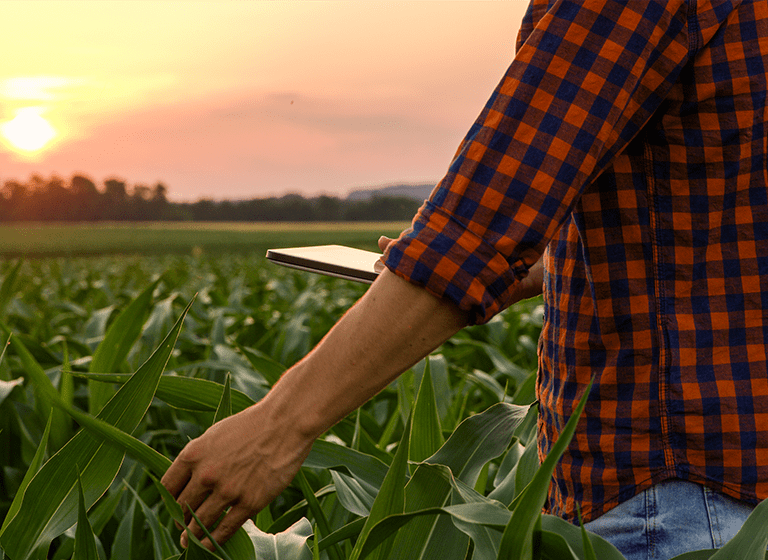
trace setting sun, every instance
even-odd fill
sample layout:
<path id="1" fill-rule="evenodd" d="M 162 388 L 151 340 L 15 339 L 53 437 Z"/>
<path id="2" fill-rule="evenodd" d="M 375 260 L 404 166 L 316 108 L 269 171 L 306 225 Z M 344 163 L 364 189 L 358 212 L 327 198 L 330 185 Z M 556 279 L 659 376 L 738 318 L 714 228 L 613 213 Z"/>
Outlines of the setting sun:
<path id="1" fill-rule="evenodd" d="M 28 153 L 38 151 L 45 147 L 56 135 L 56 131 L 48 121 L 42 116 L 40 108 L 28 107 L 19 110 L 13 119 L 4 123 L 0 127 L 3 136 L 15 150 Z"/>

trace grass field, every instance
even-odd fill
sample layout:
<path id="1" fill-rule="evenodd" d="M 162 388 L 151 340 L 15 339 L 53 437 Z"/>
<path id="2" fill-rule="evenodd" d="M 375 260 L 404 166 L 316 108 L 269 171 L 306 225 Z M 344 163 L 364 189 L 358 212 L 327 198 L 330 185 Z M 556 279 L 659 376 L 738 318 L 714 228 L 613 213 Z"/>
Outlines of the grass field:
<path id="1" fill-rule="evenodd" d="M 0 256 L 8 257 L 23 256 L 29 257 L 119 254 L 162 254 L 235 252 L 263 254 L 270 248 L 308 245 L 339 244 L 374 250 L 379 235 L 396 236 L 410 224 L 406 222 L 282 223 L 199 223 L 152 222 L 148 223 L 77 223 L 73 224 L 51 223 L 25 223 L 0 225 Z"/>

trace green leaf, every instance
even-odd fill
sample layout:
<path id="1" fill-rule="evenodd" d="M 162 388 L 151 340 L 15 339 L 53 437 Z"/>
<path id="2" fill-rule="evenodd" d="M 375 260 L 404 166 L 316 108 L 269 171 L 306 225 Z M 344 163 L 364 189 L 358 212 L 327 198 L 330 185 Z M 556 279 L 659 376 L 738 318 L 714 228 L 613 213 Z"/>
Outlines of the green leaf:
<path id="1" fill-rule="evenodd" d="M 556 464 L 565 450 L 573 435 L 592 386 L 592 380 L 586 388 L 582 397 L 566 425 L 541 466 L 530 483 L 519 497 L 513 514 L 504 532 L 498 558 L 502 560 L 508 558 L 513 558 L 523 560 L 530 560 L 533 556 L 533 537 L 534 527 L 541 515 L 541 510 L 545 501 L 551 478 Z"/>
<path id="2" fill-rule="evenodd" d="M 162 376 L 156 393 L 156 397 L 175 408 L 193 411 L 215 411 L 222 397 L 224 385 L 205 379 L 178 376 L 166 374 Z M 115 383 L 122 384 L 130 379 L 131 374 L 109 374 L 72 372 L 73 376 L 106 383 Z M 254 404 L 254 400 L 244 393 L 235 389 L 230 389 L 230 395 L 233 413 L 236 413 Z"/>
<path id="3" fill-rule="evenodd" d="M 768 499 L 761 502 L 752 512 L 736 535 L 715 554 L 710 558 L 714 560 L 722 560 L 738 558 L 740 560 L 763 560 L 766 556 L 766 549 L 768 545 Z"/>
<path id="4" fill-rule="evenodd" d="M 190 513 L 193 519 L 202 530 L 205 536 L 212 544 L 217 554 L 224 560 L 232 560 L 232 559 L 213 537 L 208 529 L 200 520 L 195 513 L 195 512 L 190 509 Z M 187 537 L 193 544 L 201 546 L 197 538 L 192 534 L 188 532 Z"/>
<path id="5" fill-rule="evenodd" d="M 370 532 L 374 525 L 386 516 L 403 512 L 405 504 L 405 486 L 408 462 L 410 434 L 412 421 L 408 421 L 393 460 L 371 508 L 371 512 L 350 555 L 350 560 L 357 560 L 362 557 L 361 553 Z M 392 546 L 385 543 L 376 549 L 377 558 L 384 559 L 389 558 L 389 551 Z"/>
<path id="6" fill-rule="evenodd" d="M 23 261 L 20 259 L 6 277 L 5 277 L 0 285 L 0 316 L 3 315 L 6 307 L 14 295 L 19 274 Z"/>
<path id="7" fill-rule="evenodd" d="M 256 560 L 252 543 L 245 530 L 242 527 L 222 546 L 226 553 L 236 560 Z M 181 506 L 162 484 L 150 473 L 148 473 L 172 519 L 180 525 L 184 527 L 185 521 Z M 203 548 L 207 554 L 206 558 L 213 557 L 200 543 L 194 535 L 188 535 L 190 540 L 190 548 Z"/>
<path id="8" fill-rule="evenodd" d="M 89 367 L 90 372 L 108 373 L 115 372 L 126 357 L 131 348 L 140 336 L 142 327 L 149 313 L 153 293 L 160 279 L 158 279 L 141 292 L 117 317 L 107 330 L 104 338 L 95 351 Z M 101 384 L 89 381 L 89 412 L 93 415 L 97 414 L 113 394 L 111 387 Z"/>
<path id="9" fill-rule="evenodd" d="M 330 473 L 336 489 L 338 500 L 346 510 L 361 517 L 367 517 L 370 513 L 370 509 L 375 499 L 376 493 L 369 493 L 355 478 L 338 471 L 331 470 Z"/>
<path id="10" fill-rule="evenodd" d="M 78 491 L 79 495 L 78 506 L 78 518 L 75 539 L 74 555 L 72 560 L 99 560 L 96 544 L 96 540 L 90 523 L 87 516 L 87 512 L 85 506 L 85 500 L 83 495 L 82 482 L 78 471 Z"/>
<path id="11" fill-rule="evenodd" d="M 712 549 L 708 550 L 702 550 L 685 553 L 674 557 L 670 560 L 709 560 L 717 551 L 717 549 Z M 768 558 L 768 554 L 766 554 L 766 558 Z"/>
<path id="12" fill-rule="evenodd" d="M 427 359 L 413 411 L 413 416 L 409 456 L 409 460 L 415 462 L 421 462 L 435 453 L 444 442 L 433 386 L 429 359 Z"/>
<path id="13" fill-rule="evenodd" d="M 494 489 L 487 497 L 497 500 L 506 505 L 509 505 L 517 494 L 516 482 L 517 466 L 526 448 L 521 445 L 519 441 L 515 440 L 510 447 L 502 460 L 494 480 Z"/>
<path id="14" fill-rule="evenodd" d="M 272 386 L 277 382 L 286 369 L 283 365 L 266 355 L 254 349 L 245 347 L 240 345 L 236 345 L 238 349 L 248 361 L 256 372 L 262 375 L 269 385 Z"/>
<path id="15" fill-rule="evenodd" d="M 568 557 L 564 555 L 562 545 L 564 541 L 579 559 L 587 558 L 581 529 L 559 517 L 543 514 L 541 518 L 542 535 L 540 540 L 542 556 L 545 560 L 560 560 Z M 603 560 L 625 560 L 624 556 L 609 542 L 596 534 L 585 532 L 596 558 Z M 556 534 L 559 538 L 551 536 Z"/>
<path id="16" fill-rule="evenodd" d="M 503 453 L 512 441 L 515 431 L 525 419 L 530 407 L 498 402 L 481 413 L 467 418 L 459 425 L 446 442 L 426 463 L 445 465 L 456 479 L 470 487 L 474 486 L 485 464 Z M 469 537 L 457 528 L 449 518 L 444 516 L 432 516 L 416 519 L 398 532 L 393 546 L 392 557 L 423 559 L 441 558 L 447 560 L 463 560 L 469 545 Z M 451 505 L 454 488 L 449 480 L 435 476 L 433 472 L 420 466 L 415 471 L 406 488 L 406 512 L 410 512 Z"/>
<path id="17" fill-rule="evenodd" d="M 477 340 L 465 339 L 458 344 L 473 346 L 482 349 L 491 361 L 496 369 L 503 374 L 508 376 L 516 382 L 516 386 L 522 385 L 530 374 L 530 372 L 521 368 L 514 363 L 495 346 L 488 343 Z"/>
<path id="18" fill-rule="evenodd" d="M 5 324 L 0 323 L 0 327 L 9 337 L 11 344 L 21 361 L 27 378 L 32 384 L 39 399 L 37 403 L 44 418 L 53 415 L 50 438 L 52 446 L 57 449 L 63 445 L 68 435 L 66 423 L 61 421 L 62 412 L 53 408 L 55 403 L 61 401 L 61 396 L 43 369 L 24 345 L 18 336 L 11 336 L 11 332 Z"/>
<path id="19" fill-rule="evenodd" d="M 388 471 L 388 466 L 379 459 L 374 457 L 335 443 L 323 440 L 316 440 L 313 445 L 311 452 L 303 464 L 304 467 L 324 469 L 345 469 L 368 490 L 372 493 L 377 493 Z"/>
<path id="20" fill-rule="evenodd" d="M 141 557 L 145 542 L 143 533 L 144 523 L 143 514 L 133 498 L 130 498 L 129 505 L 120 519 L 112 544 L 111 556 L 110 560 L 130 560 Z"/>
<path id="21" fill-rule="evenodd" d="M 502 531 L 511 516 L 511 512 L 498 502 L 485 498 L 454 478 L 448 469 L 441 465 L 421 464 L 422 472 L 430 475 L 422 479 L 428 483 L 446 479 L 456 491 L 458 500 L 465 500 L 465 503 L 448 506 L 431 508 L 388 516 L 375 525 L 364 550 L 363 555 L 406 524 L 416 522 L 418 518 L 442 516 L 447 522 L 452 521 L 475 542 L 474 559 L 495 558 Z M 419 551 L 415 548 L 407 558 L 419 557 Z"/>
<path id="22" fill-rule="evenodd" d="M 595 552 L 587 533 L 586 529 L 584 528 L 583 521 L 581 517 L 581 513 L 579 508 L 579 521 L 582 538 L 582 542 L 584 547 L 584 556 L 585 560 L 597 560 Z"/>
<path id="23" fill-rule="evenodd" d="M 316 535 L 316 538 L 320 538 L 323 535 L 327 535 L 331 533 L 329 522 L 303 471 L 300 469 L 296 476 L 296 480 L 307 502 L 316 522 L 320 529 L 322 535 Z M 331 559 L 336 560 L 343 560 L 343 554 L 335 545 L 328 548 L 328 554 Z"/>
<path id="24" fill-rule="evenodd" d="M 15 497 L 6 515 L 2 528 L 0 528 L 0 536 L 6 527 L 20 509 L 24 495 L 29 484 L 32 479 L 37 473 L 43 463 L 45 457 L 51 426 L 53 416 L 50 415 L 36 452 L 32 461 L 29 466 Z"/>
<path id="25" fill-rule="evenodd" d="M 221 399 L 215 412 L 213 422 L 214 424 L 232 415 L 231 383 L 231 374 L 227 373 L 222 393 Z"/>
<path id="26" fill-rule="evenodd" d="M 35 549 L 49 542 L 73 524 L 77 516 L 76 474 L 75 465 L 81 465 L 86 508 L 91 506 L 109 487 L 117 474 L 124 457 L 123 451 L 112 445 L 96 439 L 88 432 L 81 430 L 45 464 L 30 482 L 18 512 L 0 535 L 0 543 L 12 560 L 26 560 Z M 150 357 L 104 407 L 96 418 L 128 434 L 136 428 L 150 405 L 163 370 L 170 356 L 182 325 L 188 306 L 161 344 Z M 21 345 L 16 349 L 22 357 L 32 382 L 38 384 L 54 404 L 65 406 L 42 369 Z M 79 420 L 94 419 L 82 412 Z"/>
<path id="27" fill-rule="evenodd" d="M 157 451 L 138 439 L 98 418 L 89 415 L 71 407 L 64 409 L 86 430 L 99 441 L 109 444 L 122 451 L 143 464 L 155 473 L 161 475 L 170 467 L 171 461 Z"/>
<path id="28" fill-rule="evenodd" d="M 503 453 L 509 445 L 516 429 L 526 418 L 531 406 L 523 406 L 506 403 L 497 403 L 487 409 L 464 420 L 451 435 L 444 445 L 431 457 L 425 461 L 429 463 L 447 465 L 456 478 L 473 487 L 482 469 L 487 462 Z"/>
<path id="29" fill-rule="evenodd" d="M 335 531 L 329 535 L 321 539 L 319 545 L 320 550 L 323 550 L 329 546 L 338 542 L 355 537 L 359 535 L 366 521 L 366 517 L 361 517 L 350 522 Z"/>
<path id="30" fill-rule="evenodd" d="M 167 529 L 161 525 L 157 516 L 140 497 L 134 488 L 127 484 L 124 484 L 130 491 L 141 508 L 148 526 L 152 535 L 154 556 L 155 560 L 161 560 L 178 552 L 171 545 L 171 536 Z"/>

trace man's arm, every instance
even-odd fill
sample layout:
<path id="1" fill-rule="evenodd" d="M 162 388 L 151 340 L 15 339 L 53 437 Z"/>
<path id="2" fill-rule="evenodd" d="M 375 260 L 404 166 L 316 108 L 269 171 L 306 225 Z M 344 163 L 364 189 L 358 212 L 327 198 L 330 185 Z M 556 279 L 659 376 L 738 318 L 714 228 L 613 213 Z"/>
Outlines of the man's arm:
<path id="1" fill-rule="evenodd" d="M 212 534 L 218 542 L 224 542 L 250 517 L 270 503 L 292 480 L 318 436 L 376 394 L 402 373 L 466 325 L 467 315 L 452 303 L 438 298 L 385 270 L 358 303 L 351 308 L 309 355 L 287 371 L 265 398 L 255 405 L 216 424 L 184 448 L 161 481 L 183 506 L 188 505 L 206 526 L 212 526 L 226 508 L 232 507 Z M 201 538 L 202 532 L 186 510 L 188 529 Z"/>

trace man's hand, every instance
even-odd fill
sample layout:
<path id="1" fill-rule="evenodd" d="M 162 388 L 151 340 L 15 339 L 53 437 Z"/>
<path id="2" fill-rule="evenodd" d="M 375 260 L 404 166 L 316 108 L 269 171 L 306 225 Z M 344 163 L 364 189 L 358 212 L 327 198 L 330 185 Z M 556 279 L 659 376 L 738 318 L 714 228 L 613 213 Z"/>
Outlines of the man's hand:
<path id="1" fill-rule="evenodd" d="M 191 509 L 209 530 L 226 510 L 227 512 L 211 533 L 218 544 L 227 541 L 246 520 L 265 507 L 288 486 L 311 449 L 313 438 L 300 435 L 292 426 L 285 426 L 284 418 L 272 416 L 268 400 L 215 424 L 202 435 L 187 445 L 163 477 L 161 481 L 182 506 L 189 531 L 202 540 L 203 532 L 189 513 Z M 213 545 L 207 538 L 201 542 L 212 551 Z M 182 546 L 187 547 L 186 530 L 181 539 Z"/>

